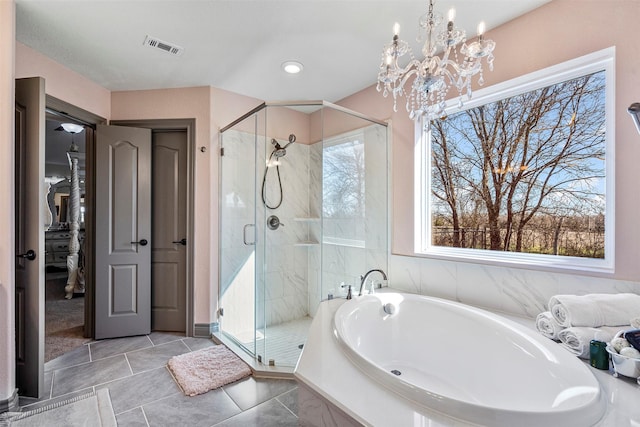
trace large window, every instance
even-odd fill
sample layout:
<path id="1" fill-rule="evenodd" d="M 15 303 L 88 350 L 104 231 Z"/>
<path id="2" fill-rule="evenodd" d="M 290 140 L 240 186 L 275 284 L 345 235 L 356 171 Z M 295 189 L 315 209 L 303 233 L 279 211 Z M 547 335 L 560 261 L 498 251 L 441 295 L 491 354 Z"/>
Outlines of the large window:
<path id="1" fill-rule="evenodd" d="M 612 48 L 480 92 L 461 110 L 455 107 L 447 111 L 447 116 L 420 127 L 420 162 L 417 175 L 420 187 L 418 252 L 535 264 L 606 270 L 612 268 L 613 256 L 613 167 L 612 120 L 613 52 Z"/>

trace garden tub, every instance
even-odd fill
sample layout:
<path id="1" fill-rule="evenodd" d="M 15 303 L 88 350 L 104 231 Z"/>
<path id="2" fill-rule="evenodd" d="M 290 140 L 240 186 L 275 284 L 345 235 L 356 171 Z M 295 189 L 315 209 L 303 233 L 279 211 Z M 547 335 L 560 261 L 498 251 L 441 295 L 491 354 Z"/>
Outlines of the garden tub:
<path id="1" fill-rule="evenodd" d="M 555 425 L 584 427 L 596 424 L 604 413 L 606 405 L 598 382 L 587 365 L 555 343 L 527 328 L 501 316 L 456 302 L 418 295 L 397 293 L 381 293 L 359 297 L 344 303 L 336 312 L 333 323 L 335 337 L 344 353 L 359 369 L 391 391 L 431 410 L 475 424 L 494 426 L 528 426 Z"/>

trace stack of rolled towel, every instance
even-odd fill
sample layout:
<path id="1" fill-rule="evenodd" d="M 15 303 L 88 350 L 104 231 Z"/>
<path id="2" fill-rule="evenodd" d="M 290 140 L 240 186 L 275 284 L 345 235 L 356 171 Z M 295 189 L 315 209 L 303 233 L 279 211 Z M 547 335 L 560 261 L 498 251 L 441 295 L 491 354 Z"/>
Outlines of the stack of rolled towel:
<path id="1" fill-rule="evenodd" d="M 590 341 L 594 339 L 608 343 L 620 329 L 640 328 L 640 295 L 629 293 L 620 293 L 618 294 L 590 294 L 581 296 L 571 295 L 558 295 L 551 297 L 548 306 L 549 311 L 541 312 L 536 319 L 536 327 L 539 332 L 548 338 L 558 341 L 571 352 L 581 358 L 588 359 L 590 352 Z"/>

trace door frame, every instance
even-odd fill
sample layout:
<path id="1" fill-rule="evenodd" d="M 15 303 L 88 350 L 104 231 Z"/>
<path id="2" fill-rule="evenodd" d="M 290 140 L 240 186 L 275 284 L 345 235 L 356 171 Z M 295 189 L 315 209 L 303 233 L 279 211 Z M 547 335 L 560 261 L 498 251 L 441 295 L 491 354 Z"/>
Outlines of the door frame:
<path id="1" fill-rule="evenodd" d="M 193 277 L 194 268 L 193 264 L 194 220 L 195 154 L 195 118 L 190 119 L 152 119 L 130 120 L 110 120 L 110 125 L 135 127 L 151 129 L 152 133 L 155 131 L 167 131 L 171 130 L 186 131 L 187 135 L 187 208 L 186 223 L 187 233 L 186 260 L 186 327 L 185 336 L 193 336 L 194 332 L 194 300 Z"/>

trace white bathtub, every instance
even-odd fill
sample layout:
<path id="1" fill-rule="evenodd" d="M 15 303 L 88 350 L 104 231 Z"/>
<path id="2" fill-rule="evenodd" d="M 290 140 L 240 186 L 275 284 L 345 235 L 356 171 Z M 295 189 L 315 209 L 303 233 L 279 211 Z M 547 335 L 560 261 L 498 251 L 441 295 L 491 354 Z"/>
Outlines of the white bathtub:
<path id="1" fill-rule="evenodd" d="M 359 297 L 345 303 L 337 310 L 334 319 L 334 333 L 343 351 L 360 370 L 389 389 L 427 408 L 468 422 L 492 426 L 572 426 L 581 427 L 594 425 L 604 414 L 606 404 L 598 382 L 585 364 L 555 343 L 512 321 L 486 311 L 450 301 L 410 294 L 382 293 Z M 386 314 L 382 307 L 389 302 L 395 307 L 395 314 Z"/>

